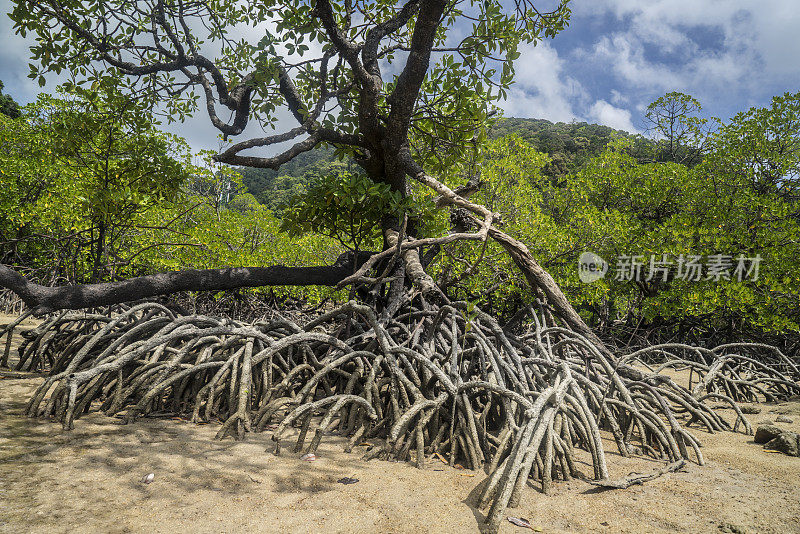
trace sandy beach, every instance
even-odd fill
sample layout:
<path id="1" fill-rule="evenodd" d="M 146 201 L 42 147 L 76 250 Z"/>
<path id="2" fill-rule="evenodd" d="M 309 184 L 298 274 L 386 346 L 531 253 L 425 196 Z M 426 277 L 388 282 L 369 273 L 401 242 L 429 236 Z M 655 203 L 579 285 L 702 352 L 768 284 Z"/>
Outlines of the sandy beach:
<path id="1" fill-rule="evenodd" d="M 419 532 L 477 532 L 484 516 L 474 503 L 486 473 L 449 467 L 434 457 L 420 470 L 411 464 L 361 459 L 365 445 L 346 455 L 342 450 L 344 439 L 334 434 L 325 438 L 315 462 L 302 461 L 290 449 L 275 457 L 269 432 L 248 435 L 244 442 L 213 440 L 218 424 L 196 425 L 177 417 L 147 417 L 131 425 L 94 411 L 77 421 L 74 431 L 64 432 L 58 423 L 22 417 L 22 410 L 41 377 L 13 378 L 0 371 L 0 532 L 267 532 L 350 533 Z M 545 496 L 533 482 L 526 490 L 519 506 L 506 514 L 528 519 L 540 532 L 718 532 L 775 533 L 800 532 L 800 459 L 764 450 L 747 435 L 724 432 L 712 435 L 692 427 L 704 446 L 705 467 L 690 462 L 686 469 L 624 490 L 601 491 L 582 480 L 554 483 L 554 494 Z M 607 460 L 613 478 L 656 469 L 665 464 L 645 457 L 622 458 L 606 435 Z M 800 432 L 800 401 L 759 405 L 762 413 L 749 416 L 753 424 L 785 414 L 795 421 L 778 425 Z M 527 532 L 523 528 L 504 522 L 502 532 Z M 141 477 L 153 472 L 154 482 L 144 485 Z M 359 481 L 348 485 L 336 482 L 346 476 Z"/>

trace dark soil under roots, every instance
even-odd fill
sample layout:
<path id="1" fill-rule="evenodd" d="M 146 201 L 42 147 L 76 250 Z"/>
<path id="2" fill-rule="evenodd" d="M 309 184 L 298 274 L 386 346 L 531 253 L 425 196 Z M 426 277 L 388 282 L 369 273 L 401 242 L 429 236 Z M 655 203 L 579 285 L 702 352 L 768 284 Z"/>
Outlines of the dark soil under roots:
<path id="1" fill-rule="evenodd" d="M 509 332 L 477 308 L 464 303 L 435 307 L 419 299 L 388 317 L 354 301 L 304 322 L 279 317 L 251 324 L 198 315 L 178 316 L 159 304 L 147 303 L 109 313 L 58 312 L 25 334 L 16 368 L 21 371 L 46 371 L 48 376 L 29 401 L 25 413 L 32 417 L 51 417 L 68 429 L 94 405 L 110 415 L 123 413 L 129 423 L 142 415 L 166 412 L 186 414 L 196 422 L 217 419 L 223 423 L 216 437 L 242 439 L 249 433 L 272 429 L 276 455 L 289 448 L 296 453 L 314 453 L 325 435 L 333 431 L 348 438 L 345 451 L 367 439 L 379 439 L 381 444 L 368 450 L 365 457 L 409 461 L 421 465 L 426 457 L 437 454 L 450 463 L 487 471 L 488 478 L 481 488 L 477 503 L 487 510 L 484 529 L 495 533 L 507 507 L 516 507 L 527 481 L 532 480 L 547 494 L 554 480 L 585 476 L 576 469 L 575 448 L 590 452 L 594 479 L 609 478 L 600 430 L 610 431 L 620 455 L 627 456 L 635 450 L 666 461 L 685 459 L 704 464 L 699 442 L 689 429 L 695 427 L 711 432 L 729 430 L 752 433 L 752 428 L 736 403 L 781 400 L 800 393 L 798 362 L 774 347 L 761 344 L 732 344 L 709 349 L 677 344 L 652 346 L 627 355 L 610 355 L 571 330 L 552 323 L 550 314 L 531 312 L 531 322 L 524 331 Z M 689 388 L 676 384 L 665 370 L 689 369 Z M 0 332 L 8 337 L 0 365 L 8 365 L 11 333 L 24 316 Z M 736 419 L 725 420 L 710 404 L 731 406 Z M 299 437 L 290 444 L 283 438 L 296 429 Z"/>

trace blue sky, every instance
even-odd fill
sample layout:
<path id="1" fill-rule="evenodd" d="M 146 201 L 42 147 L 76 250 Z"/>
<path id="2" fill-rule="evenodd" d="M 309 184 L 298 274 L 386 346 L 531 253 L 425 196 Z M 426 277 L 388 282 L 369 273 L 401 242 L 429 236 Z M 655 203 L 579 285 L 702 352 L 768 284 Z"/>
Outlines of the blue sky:
<path id="1" fill-rule="evenodd" d="M 518 61 L 516 82 L 507 101 L 500 103 L 507 116 L 544 118 L 553 121 L 585 120 L 631 131 L 644 131 L 643 110 L 651 102 L 668 91 L 675 90 L 691 94 L 701 101 L 705 113 L 725 119 L 752 106 L 768 105 L 772 96 L 800 90 L 800 0 L 573 0 L 571 25 L 553 40 L 524 48 Z M 37 84 L 27 79 L 29 42 L 13 34 L 8 17 L 2 16 L 0 22 L 0 78 L 5 84 L 5 92 L 24 103 L 33 100 L 40 90 Z M 168 126 L 170 130 L 187 138 L 194 149 L 219 147 L 214 131 L 202 115 L 188 124 Z M 9 0 L 0 0 L 0 12 L 8 12 Z M 53 90 L 58 79 L 52 78 L 44 90 Z M 546 9 L 553 0 L 540 0 L 536 3 Z"/>
<path id="2" fill-rule="evenodd" d="M 517 68 L 517 86 L 504 106 L 507 115 L 539 117 L 566 122 L 574 118 L 600 123 L 631 131 L 641 131 L 646 127 L 642 119 L 645 106 L 667 92 L 675 90 L 691 94 L 701 102 L 706 113 L 725 119 L 752 106 L 768 105 L 773 95 L 800 91 L 800 0 L 576 0 L 572 2 L 573 15 L 569 28 L 553 40 L 525 50 Z"/>

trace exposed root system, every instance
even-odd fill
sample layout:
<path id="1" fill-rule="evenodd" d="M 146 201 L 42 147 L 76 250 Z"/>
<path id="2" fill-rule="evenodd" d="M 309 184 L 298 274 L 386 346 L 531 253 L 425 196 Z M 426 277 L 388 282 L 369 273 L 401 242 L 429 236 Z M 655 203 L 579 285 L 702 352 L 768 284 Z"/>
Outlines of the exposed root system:
<path id="1" fill-rule="evenodd" d="M 349 438 L 347 451 L 368 439 L 381 443 L 368 450 L 365 457 L 412 461 L 422 468 L 425 458 L 435 454 L 471 469 L 485 469 L 488 474 L 478 502 L 488 509 L 484 529 L 496 533 L 506 508 L 516 506 L 527 481 L 536 481 L 547 494 L 554 480 L 585 476 L 576 469 L 575 448 L 590 452 L 594 480 L 609 479 L 600 429 L 611 433 L 621 455 L 628 456 L 633 450 L 672 462 L 687 459 L 703 464 L 699 441 L 688 429 L 691 425 L 712 432 L 727 430 L 753 431 L 736 402 L 783 399 L 800 393 L 798 364 L 772 346 L 752 344 L 728 345 L 711 350 L 676 344 L 653 346 L 625 356 L 612 357 L 579 334 L 544 320 L 550 314 L 531 312 L 533 322 L 525 334 L 511 334 L 479 309 L 463 303 L 435 307 L 418 298 L 388 318 L 354 301 L 303 324 L 284 319 L 248 324 L 204 316 L 176 316 L 162 305 L 146 303 L 110 315 L 68 312 L 54 314 L 26 335 L 16 369 L 49 373 L 27 405 L 27 415 L 53 418 L 71 430 L 75 420 L 94 406 L 112 415 L 124 412 L 127 421 L 155 412 L 189 413 L 194 421 L 221 420 L 218 437 L 244 438 L 246 433 L 274 429 L 275 454 L 288 447 L 295 453 L 315 453 L 322 439 L 332 431 Z M 679 385 L 664 373 L 670 368 L 691 370 L 690 388 Z M 707 401 L 729 403 L 737 413 L 736 421 L 725 421 Z M 285 443 L 291 427 L 299 428 L 298 439 Z M 0 333 L 9 335 L 15 323 Z"/>

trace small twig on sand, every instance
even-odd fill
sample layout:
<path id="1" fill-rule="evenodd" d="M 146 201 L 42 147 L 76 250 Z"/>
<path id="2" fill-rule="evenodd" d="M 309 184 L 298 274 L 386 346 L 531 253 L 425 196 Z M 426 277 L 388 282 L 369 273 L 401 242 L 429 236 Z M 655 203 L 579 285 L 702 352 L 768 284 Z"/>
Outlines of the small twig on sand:
<path id="1" fill-rule="evenodd" d="M 608 489 L 625 489 L 635 485 L 639 485 L 668 473 L 676 472 L 683 468 L 687 463 L 685 459 L 681 459 L 649 474 L 641 474 L 635 473 L 621 479 L 613 480 L 600 480 L 596 481 L 587 479 L 585 481 L 593 485 Z"/>

